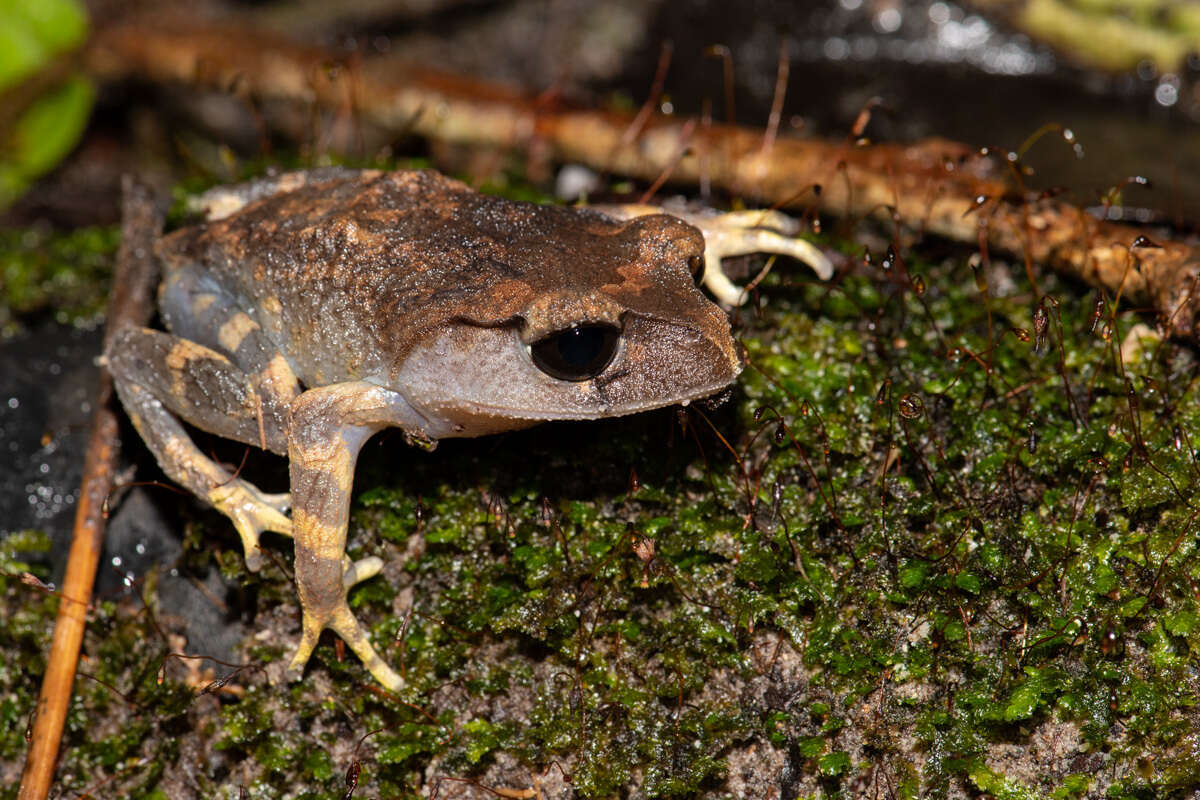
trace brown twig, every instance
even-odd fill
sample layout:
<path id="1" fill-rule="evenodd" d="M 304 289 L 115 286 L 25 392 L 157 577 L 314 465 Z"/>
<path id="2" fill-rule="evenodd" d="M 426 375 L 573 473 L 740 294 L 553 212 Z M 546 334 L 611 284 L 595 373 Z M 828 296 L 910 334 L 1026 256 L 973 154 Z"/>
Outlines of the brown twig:
<path id="1" fill-rule="evenodd" d="M 117 414 L 114 408 L 112 379 L 102 370 L 88 447 L 72 542 L 52 641 L 35 717 L 28 755 L 18 796 L 19 800 L 42 800 L 49 794 L 70 698 L 103 539 L 105 517 L 104 504 L 113 484 L 119 447 Z M 127 177 L 123 186 L 122 244 L 111 292 L 105 346 L 120 327 L 146 323 L 153 307 L 152 296 L 155 268 L 149 244 L 160 234 L 162 223 L 161 205 L 149 187 Z"/>
<path id="2" fill-rule="evenodd" d="M 1064 200 L 1019 194 L 995 163 L 964 144 L 936 139 L 900 145 L 780 138 L 764 149 L 762 131 L 729 124 L 696 125 L 695 121 L 656 113 L 638 121 L 636 140 L 627 141 L 636 117 L 621 111 L 539 107 L 534 97 L 487 82 L 420 69 L 402 70 L 391 60 L 350 61 L 333 52 L 233 26 L 203 28 L 192 19 L 183 24 L 127 22 L 97 32 L 85 56 L 89 72 L 102 81 L 135 80 L 229 92 L 236 85 L 239 96 L 257 105 L 267 101 L 331 110 L 355 107 L 360 122 L 454 144 L 497 149 L 529 148 L 535 142 L 553 157 L 651 181 L 668 172 L 674 182 L 704 181 L 769 205 L 813 205 L 813 199 L 796 188 L 820 185 L 819 205 L 828 213 L 900 219 L 915 230 L 1018 254 L 1124 296 L 1135 306 L 1152 305 L 1174 336 L 1200 336 L 1200 301 L 1190 289 L 1200 268 L 1200 248 L 1173 241 L 1139 251 L 1135 268 L 1126 276 L 1130 248 L 1142 233 L 1137 227 L 1098 220 Z M 688 150 L 681 159 L 678 144 L 687 140 Z"/>

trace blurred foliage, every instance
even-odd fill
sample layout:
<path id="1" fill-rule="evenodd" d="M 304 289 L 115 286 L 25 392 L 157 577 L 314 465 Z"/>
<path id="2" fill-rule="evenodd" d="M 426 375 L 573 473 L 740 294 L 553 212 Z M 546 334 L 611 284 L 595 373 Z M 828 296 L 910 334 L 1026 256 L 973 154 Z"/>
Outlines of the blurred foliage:
<path id="1" fill-rule="evenodd" d="M 90 81 L 68 61 L 70 52 L 82 44 L 87 34 L 87 19 L 82 5 L 74 0 L 0 0 L 0 208 L 7 206 L 21 194 L 34 179 L 50 170 L 69 153 L 81 136 L 92 106 L 94 91 Z"/>
<path id="2" fill-rule="evenodd" d="M 972 0 L 969 4 L 1010 23 L 1036 40 L 1054 47 L 1080 65 L 1111 71 L 1130 70 L 1147 61 L 1160 73 L 1180 73 L 1187 68 L 1187 59 L 1200 51 L 1200 5 L 1192 0 L 1015 0 Z"/>
<path id="3" fill-rule="evenodd" d="M 57 233 L 46 227 L 31 226 L 21 230 L 0 230 L 0 336 L 20 332 L 29 321 L 43 314 L 52 314 L 60 324 L 94 325 L 102 319 L 113 262 L 119 241 L 119 228 L 115 226 L 82 228 L 64 233 Z"/>

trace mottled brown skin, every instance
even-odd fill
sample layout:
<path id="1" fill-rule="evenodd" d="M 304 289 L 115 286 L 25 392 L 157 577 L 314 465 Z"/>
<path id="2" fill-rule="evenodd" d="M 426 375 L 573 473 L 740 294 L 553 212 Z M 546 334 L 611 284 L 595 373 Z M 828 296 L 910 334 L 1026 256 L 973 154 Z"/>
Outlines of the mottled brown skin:
<path id="1" fill-rule="evenodd" d="M 689 401 L 715 392 L 734 381 L 742 366 L 725 314 L 695 288 L 693 276 L 706 248 L 702 234 L 688 223 L 660 214 L 619 221 L 590 210 L 517 203 L 477 194 L 462 184 L 431 172 L 381 172 L 332 169 L 289 174 L 211 192 L 202 198 L 210 220 L 165 236 L 155 249 L 165 271 L 158 301 L 169 332 L 127 328 L 106 352 L 118 391 L 136 427 L 170 477 L 229 516 L 243 539 L 249 569 L 260 568 L 259 534 L 266 529 L 295 537 L 297 587 L 303 609 L 303 636 L 288 673 L 299 678 L 323 628 L 336 630 L 383 685 L 395 691 L 403 682 L 380 657 L 345 603 L 347 588 L 379 572 L 377 557 L 351 563 L 344 554 L 351 484 L 357 452 L 369 437 L 385 427 L 400 427 L 412 442 L 429 446 L 444 436 L 473 436 L 524 427 L 542 420 L 600 418 Z M 289 457 L 291 495 L 267 495 L 206 457 L 189 439 L 181 422 Z M 530 355 L 530 345 L 591 329 L 620 333 L 592 371 L 565 379 L 551 374 Z"/>

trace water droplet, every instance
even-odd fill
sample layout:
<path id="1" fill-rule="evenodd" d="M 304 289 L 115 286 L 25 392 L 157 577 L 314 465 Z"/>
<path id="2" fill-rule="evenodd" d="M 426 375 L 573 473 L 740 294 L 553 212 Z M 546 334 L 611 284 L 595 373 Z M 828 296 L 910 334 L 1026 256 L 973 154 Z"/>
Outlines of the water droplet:
<path id="1" fill-rule="evenodd" d="M 891 383 L 890 379 L 886 379 L 880 387 L 876 396 L 876 401 L 877 405 L 882 405 L 888 402 L 890 398 L 890 393 Z"/>
<path id="2" fill-rule="evenodd" d="M 782 444 L 786 439 L 786 428 L 781 421 L 776 428 L 773 436 L 775 444 Z"/>
<path id="3" fill-rule="evenodd" d="M 1084 156 L 1084 149 L 1071 128 L 1063 128 L 1061 134 L 1064 140 L 1071 145 L 1074 153 L 1077 159 L 1082 159 Z"/>
<path id="4" fill-rule="evenodd" d="M 926 290 L 926 285 L 922 276 L 916 275 L 911 278 L 911 284 L 914 291 L 918 296 L 922 296 Z"/>
<path id="5" fill-rule="evenodd" d="M 1154 93 L 1155 100 L 1162 106 L 1167 107 L 1175 106 L 1179 99 L 1179 91 L 1178 78 L 1173 75 L 1166 75 L 1156 87 Z"/>
<path id="6" fill-rule="evenodd" d="M 893 267 L 897 260 L 897 255 L 893 246 L 889 245 L 884 258 L 880 265 L 882 270 L 885 272 L 889 272 Z"/>
<path id="7" fill-rule="evenodd" d="M 1014 336 L 1020 341 L 1027 344 L 1031 338 L 1029 331 L 1025 328 L 1012 328 L 1011 330 Z"/>
<path id="8" fill-rule="evenodd" d="M 887 34 L 897 32 L 902 25 L 903 18 L 901 9 L 895 6 L 885 5 L 873 19 L 874 27 L 881 33 Z"/>

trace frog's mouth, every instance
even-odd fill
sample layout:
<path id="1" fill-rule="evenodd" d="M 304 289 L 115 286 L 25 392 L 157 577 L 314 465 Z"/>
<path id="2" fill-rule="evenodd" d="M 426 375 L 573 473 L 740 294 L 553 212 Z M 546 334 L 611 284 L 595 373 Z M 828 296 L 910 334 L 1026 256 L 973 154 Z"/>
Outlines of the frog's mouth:
<path id="1" fill-rule="evenodd" d="M 491 327 L 457 324 L 415 345 L 391 384 L 431 424 L 427 432 L 435 438 L 450 436 L 474 436 L 526 427 L 540 421 L 594 419 L 624 415 L 695 400 L 721 391 L 737 377 L 743 363 L 728 331 L 715 339 L 699 327 L 630 312 L 622 316 L 621 327 L 605 322 L 583 322 L 524 341 L 520 324 Z"/>

